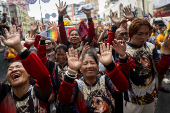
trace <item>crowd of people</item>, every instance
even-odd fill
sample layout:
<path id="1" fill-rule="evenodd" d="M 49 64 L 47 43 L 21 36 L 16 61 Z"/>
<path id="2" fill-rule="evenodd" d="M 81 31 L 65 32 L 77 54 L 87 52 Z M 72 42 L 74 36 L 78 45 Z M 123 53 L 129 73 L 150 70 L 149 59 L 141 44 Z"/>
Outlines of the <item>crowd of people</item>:
<path id="1" fill-rule="evenodd" d="M 162 86 L 162 81 L 169 83 L 169 78 L 164 76 L 169 69 L 170 61 L 170 38 L 169 33 L 170 25 L 168 21 L 164 20 L 164 26 L 154 23 L 151 25 L 148 18 L 138 18 L 131 12 L 130 8 L 126 7 L 123 9 L 124 17 L 120 20 L 115 12 L 110 15 L 111 23 L 107 22 L 104 24 L 98 23 L 94 23 L 92 19 L 90 10 L 82 10 L 87 16 L 87 22 L 84 20 L 81 21 L 78 27 L 72 28 L 69 32 L 67 36 L 63 20 L 63 18 L 66 13 L 67 5 L 60 2 L 57 6 L 59 19 L 58 22 L 58 26 L 53 22 L 49 22 L 47 26 L 42 24 L 41 27 L 38 22 L 34 22 L 31 26 L 31 30 L 29 34 L 25 36 L 24 43 L 21 34 L 21 28 L 17 24 L 16 18 L 13 18 L 12 26 L 8 26 L 9 29 L 5 28 L 4 30 L 7 37 L 6 39 L 2 36 L 0 36 L 1 41 L 8 47 L 8 51 L 4 55 L 5 59 L 9 60 L 9 66 L 7 70 L 7 76 L 8 84 L 0 83 L 0 113 L 24 113 L 28 112 L 33 113 L 154 113 L 158 97 L 158 90 L 168 93 L 170 91 Z M 39 34 L 54 26 L 58 29 L 57 41 L 40 36 Z M 158 76 L 158 89 L 157 87 L 155 79 Z M 127 21 L 130 21 L 130 25 L 128 25 Z"/>

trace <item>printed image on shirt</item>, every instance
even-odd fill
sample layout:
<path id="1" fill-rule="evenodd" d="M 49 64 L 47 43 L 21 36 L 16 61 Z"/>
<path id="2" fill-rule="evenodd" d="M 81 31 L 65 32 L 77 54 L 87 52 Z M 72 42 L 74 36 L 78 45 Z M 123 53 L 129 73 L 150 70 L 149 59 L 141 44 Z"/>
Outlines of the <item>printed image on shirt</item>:
<path id="1" fill-rule="evenodd" d="M 86 100 L 87 108 L 89 113 L 114 113 L 114 109 L 113 104 L 110 100 L 113 100 L 111 99 L 104 94 L 105 93 L 100 90 L 95 90 L 97 91 L 92 92 L 89 97 L 87 101 Z"/>
<path id="2" fill-rule="evenodd" d="M 131 88 L 129 90 L 130 96 L 132 103 L 138 104 L 140 105 L 144 105 L 149 103 L 145 102 L 144 98 L 146 95 L 150 95 L 155 98 L 157 97 L 157 91 L 155 87 L 155 79 L 153 70 L 153 66 L 152 62 L 151 55 L 148 51 L 142 50 L 141 51 L 137 51 L 133 56 L 133 58 L 135 62 L 136 66 L 135 70 L 131 71 L 130 82 Z"/>

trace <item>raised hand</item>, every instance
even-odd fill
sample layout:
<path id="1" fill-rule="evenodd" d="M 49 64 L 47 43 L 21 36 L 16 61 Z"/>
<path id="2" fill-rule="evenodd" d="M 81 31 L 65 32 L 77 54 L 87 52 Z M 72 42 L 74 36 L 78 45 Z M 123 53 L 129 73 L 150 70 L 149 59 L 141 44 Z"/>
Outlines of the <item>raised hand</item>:
<path id="1" fill-rule="evenodd" d="M 45 31 L 46 31 L 46 25 L 43 25 L 39 27 L 39 33 L 41 33 Z"/>
<path id="2" fill-rule="evenodd" d="M 30 45 L 34 44 L 35 40 L 35 36 L 33 35 L 34 36 L 28 35 L 26 35 L 25 38 L 25 42 L 26 44 L 30 44 Z"/>
<path id="3" fill-rule="evenodd" d="M 104 65 L 106 66 L 110 64 L 112 61 L 112 45 L 109 45 L 109 43 L 107 43 L 107 47 L 106 48 L 105 43 L 100 43 L 100 51 L 101 55 L 99 54 L 97 54 L 100 62 Z"/>
<path id="4" fill-rule="evenodd" d="M 89 51 L 90 47 L 88 44 L 88 42 L 86 42 L 83 48 L 83 50 L 81 54 L 81 56 L 86 52 L 87 52 L 88 49 Z"/>
<path id="5" fill-rule="evenodd" d="M 1 39 L 3 43 L 7 46 L 15 49 L 18 53 L 24 48 L 22 44 L 21 45 L 20 32 L 21 30 L 18 26 L 18 31 L 16 30 L 16 26 L 14 25 L 15 26 L 10 26 L 10 34 L 7 29 L 4 29 L 5 33 L 7 37 L 7 41 L 3 36 L 0 36 Z"/>
<path id="6" fill-rule="evenodd" d="M 38 30 L 39 22 L 33 22 L 35 23 L 31 24 L 31 33 L 30 31 L 31 36 L 35 35 L 36 31 Z"/>
<path id="7" fill-rule="evenodd" d="M 164 40 L 163 49 L 164 47 L 163 53 L 167 55 L 170 55 L 170 34 L 168 34 Z"/>
<path id="8" fill-rule="evenodd" d="M 133 13 L 132 13 L 130 8 L 125 7 L 123 11 L 125 15 L 124 16 L 125 18 L 131 21 L 135 18 L 134 17 Z"/>
<path id="9" fill-rule="evenodd" d="M 110 29 L 110 24 L 108 23 L 106 23 L 104 27 L 104 31 L 105 29 L 106 31 Z"/>
<path id="10" fill-rule="evenodd" d="M 110 17 L 112 22 L 116 27 L 117 25 L 117 28 L 119 28 L 121 24 L 121 21 L 118 19 L 117 14 L 116 12 L 116 14 L 112 12 L 112 14 L 108 17 Z"/>
<path id="11" fill-rule="evenodd" d="M 66 10 L 68 5 L 66 5 L 66 1 L 63 7 L 63 0 L 61 3 L 59 0 L 59 6 L 56 4 L 58 11 L 59 17 L 61 17 L 65 15 L 66 14 Z"/>
<path id="12" fill-rule="evenodd" d="M 83 9 L 81 10 L 86 14 L 87 18 L 91 18 L 91 10 L 87 11 Z"/>
<path id="13" fill-rule="evenodd" d="M 48 26 L 48 28 L 46 29 L 48 29 L 54 26 L 57 28 L 57 24 L 54 22 L 49 22 L 51 21 L 47 22 Z"/>
<path id="14" fill-rule="evenodd" d="M 126 56 L 125 55 L 126 47 L 125 40 L 118 40 L 117 42 L 116 38 L 112 43 L 113 43 L 113 48 L 115 51 L 117 53 L 122 57 Z"/>
<path id="15" fill-rule="evenodd" d="M 82 58 L 80 57 L 79 59 L 78 56 L 77 50 L 75 50 L 72 48 L 71 47 L 68 51 L 67 53 L 66 51 L 66 53 L 68 60 L 68 64 L 69 68 L 75 71 L 78 71 L 78 68 L 79 70 L 82 64 Z"/>

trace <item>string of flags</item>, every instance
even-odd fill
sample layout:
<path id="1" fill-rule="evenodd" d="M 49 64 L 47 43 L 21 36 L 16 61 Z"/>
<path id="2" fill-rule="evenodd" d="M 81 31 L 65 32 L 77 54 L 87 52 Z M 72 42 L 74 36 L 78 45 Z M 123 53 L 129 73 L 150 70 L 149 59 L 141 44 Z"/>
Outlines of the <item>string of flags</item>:
<path id="1" fill-rule="evenodd" d="M 33 4 L 36 3 L 37 0 L 26 0 L 29 4 Z M 42 2 L 47 3 L 51 0 L 41 0 Z"/>

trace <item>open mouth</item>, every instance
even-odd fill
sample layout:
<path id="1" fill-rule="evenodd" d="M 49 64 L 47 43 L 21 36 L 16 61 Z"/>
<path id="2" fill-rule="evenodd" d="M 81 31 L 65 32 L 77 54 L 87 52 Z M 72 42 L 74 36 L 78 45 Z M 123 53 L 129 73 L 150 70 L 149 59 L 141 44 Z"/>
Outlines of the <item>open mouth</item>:
<path id="1" fill-rule="evenodd" d="M 19 79 L 20 75 L 16 73 L 13 73 L 12 75 L 12 79 L 15 80 Z"/>

